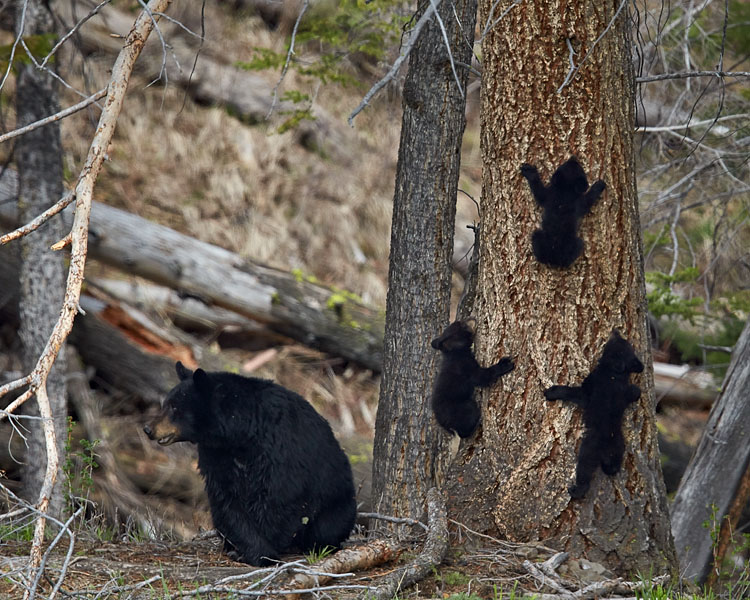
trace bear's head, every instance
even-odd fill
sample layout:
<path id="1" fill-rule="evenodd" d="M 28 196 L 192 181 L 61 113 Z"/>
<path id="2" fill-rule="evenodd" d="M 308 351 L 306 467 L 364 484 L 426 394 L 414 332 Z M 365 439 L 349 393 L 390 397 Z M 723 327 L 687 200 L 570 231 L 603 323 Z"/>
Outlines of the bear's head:
<path id="1" fill-rule="evenodd" d="M 439 337 L 432 340 L 431 345 L 434 349 L 446 352 L 470 349 L 474 338 L 474 331 L 472 327 L 473 319 L 469 319 L 466 321 L 455 321 L 448 326 Z"/>
<path id="2" fill-rule="evenodd" d="M 206 425 L 211 398 L 215 387 L 209 375 L 201 369 L 190 371 L 179 360 L 176 364 L 176 371 L 180 381 L 167 395 L 163 400 L 160 413 L 151 423 L 143 427 L 144 431 L 150 440 L 155 440 L 161 445 L 168 445 L 178 442 L 185 441 L 197 443 L 200 436 L 201 424 Z"/>
<path id="3" fill-rule="evenodd" d="M 601 357 L 600 364 L 619 374 L 636 373 L 640 373 L 644 370 L 644 366 L 635 353 L 633 347 L 626 339 L 622 338 L 617 330 L 613 330 L 612 334 L 605 346 Z"/>
<path id="4" fill-rule="evenodd" d="M 567 193 L 574 198 L 580 196 L 586 192 L 589 186 L 586 175 L 575 155 L 559 167 L 553 174 L 550 181 L 550 187 L 554 188 L 558 193 Z"/>

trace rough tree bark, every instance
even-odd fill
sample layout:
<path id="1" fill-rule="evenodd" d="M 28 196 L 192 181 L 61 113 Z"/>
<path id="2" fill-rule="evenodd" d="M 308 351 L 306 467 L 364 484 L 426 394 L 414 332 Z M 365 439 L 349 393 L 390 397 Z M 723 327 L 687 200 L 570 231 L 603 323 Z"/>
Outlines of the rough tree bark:
<path id="1" fill-rule="evenodd" d="M 619 573 L 673 569 L 676 564 L 656 439 L 655 404 L 646 315 L 645 287 L 634 174 L 633 135 L 634 122 L 631 41 L 626 11 L 616 16 L 620 0 L 568 2 L 560 12 L 541 0 L 529 0 L 513 6 L 484 39 L 481 138 L 483 161 L 482 222 L 477 293 L 474 312 L 477 318 L 477 348 L 479 364 L 489 364 L 506 355 L 518 356 L 515 370 L 482 395 L 482 429 L 460 452 L 447 479 L 450 516 L 478 531 L 517 541 L 544 540 L 546 544 L 605 564 Z M 578 385 L 594 366 L 614 326 L 631 342 L 647 367 L 644 374 L 631 379 L 643 389 L 640 401 L 625 413 L 626 455 L 621 473 L 611 478 L 598 471 L 585 499 L 572 501 L 566 489 L 574 477 L 577 447 L 582 433 L 580 411 L 566 404 L 545 402 L 542 391 L 553 384 Z M 569 269 L 552 269 L 535 261 L 529 237 L 540 222 L 540 213 L 519 168 L 524 161 L 538 166 L 546 183 L 553 170 L 575 153 L 592 181 L 603 178 L 608 188 L 580 227 L 586 249 Z M 482 24 L 494 7 L 494 19 L 511 4 L 481 0 Z M 572 59 L 582 67 L 561 91 Z"/>
<path id="2" fill-rule="evenodd" d="M 65 289 L 64 254 L 50 251 L 50 246 L 65 236 L 62 220 L 54 219 L 37 231 L 21 240 L 21 249 L 23 261 L 20 278 L 21 286 L 19 335 L 22 342 L 26 369 L 31 372 L 45 347 L 49 336 L 57 320 Z M 19 138 L 14 151 L 19 177 L 18 205 L 21 222 L 28 222 L 60 199 L 63 193 L 62 153 L 59 124 L 55 123 L 35 130 Z M 16 87 L 16 105 L 17 127 L 21 127 L 59 111 L 56 82 L 52 76 L 27 64 L 19 64 Z M 23 472 L 23 496 L 33 503 L 37 502 L 44 477 L 47 463 L 44 431 L 40 420 L 24 423 L 29 429 Z M 66 430 L 65 359 L 63 347 L 60 352 L 47 380 L 47 390 L 53 415 L 58 453 L 62 457 Z M 38 36 L 54 32 L 54 20 L 47 1 L 16 2 L 16 22 L 21 24 L 21 14 L 26 3 L 23 37 Z M 48 512 L 58 518 L 62 509 L 62 477 L 59 471 Z M 37 403 L 26 403 L 23 413 L 39 417 Z"/>
<path id="3" fill-rule="evenodd" d="M 744 473 L 750 468 L 750 403 L 747 398 L 750 387 L 750 320 L 735 346 L 719 400 L 715 403 L 697 449 L 683 477 L 672 507 L 672 530 L 683 576 L 705 581 L 713 562 L 714 542 L 711 536 L 713 531 L 704 527 L 702 523 L 707 522 L 718 528 L 728 511 Z"/>
<path id="4" fill-rule="evenodd" d="M 461 142 L 465 125 L 465 97 L 457 86 L 440 28 L 434 19 L 423 30 L 412 52 L 403 93 L 403 115 L 393 212 L 383 369 L 376 425 L 373 464 L 373 504 L 378 512 L 419 519 L 424 514 L 426 490 L 440 483 L 446 454 L 444 450 L 448 437 L 434 421 L 429 400 L 438 357 L 430 347 L 430 340 L 437 336 L 448 321 L 450 305 L 451 265 Z M 455 3 L 445 2 L 439 7 L 455 63 L 470 64 L 476 8 L 476 0 L 461 0 Z M 466 89 L 468 69 L 455 65 L 462 90 Z M 424 0 L 419 3 L 418 14 L 422 14 L 431 2 Z"/>

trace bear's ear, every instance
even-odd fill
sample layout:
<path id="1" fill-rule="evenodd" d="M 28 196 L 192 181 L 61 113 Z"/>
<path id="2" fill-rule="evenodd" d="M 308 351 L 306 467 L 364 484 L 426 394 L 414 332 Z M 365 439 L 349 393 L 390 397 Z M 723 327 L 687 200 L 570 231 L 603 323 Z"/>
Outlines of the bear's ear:
<path id="1" fill-rule="evenodd" d="M 214 385 L 209 375 L 203 370 L 199 368 L 193 374 L 193 381 L 200 395 L 207 399 L 210 399 L 213 393 Z"/>
<path id="2" fill-rule="evenodd" d="M 176 364 L 176 372 L 180 381 L 188 379 L 193 375 L 193 372 L 185 367 L 179 360 Z"/>

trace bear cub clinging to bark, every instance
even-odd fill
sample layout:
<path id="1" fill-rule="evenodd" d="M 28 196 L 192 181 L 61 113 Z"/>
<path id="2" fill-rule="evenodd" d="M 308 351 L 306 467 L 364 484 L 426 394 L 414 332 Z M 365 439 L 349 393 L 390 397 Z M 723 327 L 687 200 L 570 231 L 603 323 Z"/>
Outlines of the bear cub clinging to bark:
<path id="1" fill-rule="evenodd" d="M 224 538 L 224 549 L 232 558 L 254 565 L 266 565 L 283 553 L 339 546 L 350 534 L 356 517 L 355 493 L 350 462 L 335 439 L 327 421 L 301 396 L 270 381 L 223 372 L 191 371 L 178 362 L 176 368 L 180 381 L 163 400 L 162 415 L 143 429 L 148 436 L 163 445 L 184 441 L 197 443 L 199 468 L 204 478 L 214 526 Z"/>
<path id="2" fill-rule="evenodd" d="M 473 396 L 475 387 L 488 387 L 500 377 L 514 369 L 514 365 L 510 357 L 504 357 L 494 365 L 486 368 L 480 367 L 471 350 L 475 332 L 466 321 L 456 321 L 448 326 L 439 337 L 431 341 L 432 347 L 443 352 L 441 364 L 433 392 L 431 403 L 436 419 L 440 425 L 449 431 L 455 431 L 461 438 L 467 438 L 475 431 L 479 422 L 481 411 Z"/>
<path id="3" fill-rule="evenodd" d="M 579 223 L 598 199 L 606 186 L 603 180 L 597 181 L 589 188 L 586 175 L 576 157 L 571 157 L 554 172 L 548 186 L 544 185 L 535 166 L 525 163 L 520 168 L 522 176 L 526 178 L 533 195 L 543 212 L 541 229 L 537 229 L 532 235 L 532 246 L 534 254 L 538 261 L 553 267 L 565 268 L 571 265 L 581 253 L 583 249 L 583 241 L 577 234 Z"/>
<path id="4" fill-rule="evenodd" d="M 578 455 L 575 484 L 569 487 L 571 498 L 582 498 L 588 490 L 594 473 L 599 466 L 606 475 L 615 475 L 621 468 L 625 448 L 622 430 L 622 420 L 625 409 L 640 398 L 640 387 L 629 383 L 629 374 L 643 372 L 644 366 L 636 355 L 630 343 L 615 330 L 606 344 L 599 362 L 579 387 L 567 386 L 552 386 L 543 393 L 548 401 L 560 400 L 572 402 L 582 408 L 585 431 Z"/>

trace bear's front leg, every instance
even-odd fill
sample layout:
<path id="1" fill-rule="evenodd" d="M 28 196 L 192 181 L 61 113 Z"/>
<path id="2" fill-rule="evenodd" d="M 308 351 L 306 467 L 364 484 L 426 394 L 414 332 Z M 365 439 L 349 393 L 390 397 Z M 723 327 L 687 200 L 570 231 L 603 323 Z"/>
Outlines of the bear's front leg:
<path id="1" fill-rule="evenodd" d="M 547 191 L 541 179 L 537 168 L 531 164 L 525 163 L 521 165 L 520 170 L 522 175 L 527 181 L 535 199 L 540 206 L 544 206 L 547 199 Z"/>
<path id="2" fill-rule="evenodd" d="M 273 564 L 278 557 L 278 553 L 271 543 L 245 523 L 238 531 L 234 531 L 231 537 L 227 535 L 224 539 L 224 550 L 231 559 L 255 566 L 268 566 Z"/>
<path id="3" fill-rule="evenodd" d="M 475 385 L 479 387 L 487 387 L 495 382 L 502 376 L 513 370 L 515 365 L 510 357 L 504 357 L 499 361 L 490 367 L 478 369 Z"/>
<path id="4" fill-rule="evenodd" d="M 544 395 L 547 401 L 551 401 L 560 400 L 572 402 L 576 404 L 582 404 L 581 394 L 582 388 L 573 386 L 564 386 L 556 385 L 545 390 Z"/>

